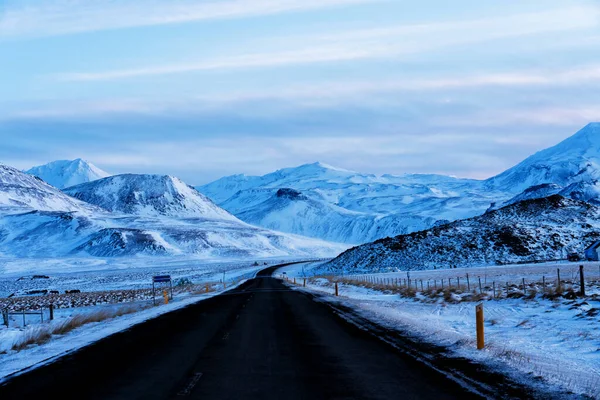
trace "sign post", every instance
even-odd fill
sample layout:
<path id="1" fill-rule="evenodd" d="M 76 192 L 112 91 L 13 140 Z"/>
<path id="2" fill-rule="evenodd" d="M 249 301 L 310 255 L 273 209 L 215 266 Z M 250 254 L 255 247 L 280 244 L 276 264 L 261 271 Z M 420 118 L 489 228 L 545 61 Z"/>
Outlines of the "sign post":
<path id="1" fill-rule="evenodd" d="M 172 280 L 170 275 L 156 275 L 158 276 L 153 276 L 153 304 L 156 305 L 156 297 L 155 295 L 156 283 L 169 283 L 171 296 L 170 297 L 172 301 L 173 297 Z"/>

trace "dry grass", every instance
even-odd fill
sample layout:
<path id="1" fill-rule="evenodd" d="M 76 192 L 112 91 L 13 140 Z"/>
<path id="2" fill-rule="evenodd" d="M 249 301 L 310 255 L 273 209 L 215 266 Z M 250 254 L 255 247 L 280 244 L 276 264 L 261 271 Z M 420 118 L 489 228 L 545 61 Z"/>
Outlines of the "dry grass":
<path id="1" fill-rule="evenodd" d="M 20 351 L 32 345 L 40 345 L 49 341 L 53 335 L 63 335 L 77 328 L 87 324 L 101 322 L 105 320 L 140 311 L 146 307 L 127 306 L 109 310 L 100 310 L 84 314 L 77 314 L 70 318 L 51 324 L 31 327 L 23 332 L 20 338 L 12 345 L 11 349 L 15 351 Z"/>

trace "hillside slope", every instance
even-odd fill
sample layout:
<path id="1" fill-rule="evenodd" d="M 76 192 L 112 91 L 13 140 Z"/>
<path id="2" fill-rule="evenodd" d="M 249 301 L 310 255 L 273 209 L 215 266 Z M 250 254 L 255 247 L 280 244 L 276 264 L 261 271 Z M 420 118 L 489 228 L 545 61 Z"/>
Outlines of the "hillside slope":
<path id="1" fill-rule="evenodd" d="M 177 178 L 169 176 L 125 174 L 110 177 L 64 189 L 64 192 L 76 198 L 103 208 L 110 211 L 143 216 L 168 216 L 180 218 L 201 218 L 235 220 L 236 218 L 216 205 L 203 195 Z"/>
<path id="2" fill-rule="evenodd" d="M 495 199 L 511 197 L 483 189 L 479 181 L 435 175 L 405 175 L 399 176 L 362 174 L 337 168 L 321 163 L 315 163 L 293 168 L 283 169 L 261 177 L 249 177 L 242 175 L 226 177 L 198 189 L 217 202 L 222 207 L 246 222 L 281 231 L 352 244 L 362 243 L 382 237 L 420 230 L 448 220 L 470 217 L 484 212 Z M 293 190 L 301 193 L 302 199 L 279 199 L 275 196 L 278 190 Z"/>
<path id="3" fill-rule="evenodd" d="M 444 225 L 427 230 L 380 240 L 348 250 L 325 266 L 333 270 L 360 271 L 405 270 L 481 266 L 497 264 L 543 260 L 564 259 L 569 252 L 583 253 L 585 247 L 600 237 L 600 208 L 585 202 L 564 198 L 558 195 L 554 195 L 547 198 L 527 200 L 487 213 L 481 216 Z"/>

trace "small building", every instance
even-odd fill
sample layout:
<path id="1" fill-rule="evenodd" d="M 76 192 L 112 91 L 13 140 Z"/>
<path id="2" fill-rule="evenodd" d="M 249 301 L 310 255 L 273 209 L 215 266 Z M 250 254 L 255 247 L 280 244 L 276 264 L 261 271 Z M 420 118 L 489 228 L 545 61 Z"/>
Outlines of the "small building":
<path id="1" fill-rule="evenodd" d="M 585 258 L 589 261 L 599 261 L 600 259 L 599 250 L 600 252 L 600 241 L 595 241 L 595 242 L 585 249 Z"/>

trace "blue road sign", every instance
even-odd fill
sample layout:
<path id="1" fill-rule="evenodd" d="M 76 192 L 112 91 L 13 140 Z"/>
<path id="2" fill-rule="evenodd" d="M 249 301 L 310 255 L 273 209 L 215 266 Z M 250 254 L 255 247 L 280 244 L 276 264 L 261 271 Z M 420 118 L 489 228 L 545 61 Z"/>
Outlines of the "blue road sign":
<path id="1" fill-rule="evenodd" d="M 169 275 L 160 275 L 158 276 L 154 276 L 153 278 L 153 282 L 170 282 L 171 280 L 171 276 Z"/>

